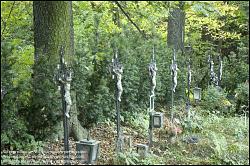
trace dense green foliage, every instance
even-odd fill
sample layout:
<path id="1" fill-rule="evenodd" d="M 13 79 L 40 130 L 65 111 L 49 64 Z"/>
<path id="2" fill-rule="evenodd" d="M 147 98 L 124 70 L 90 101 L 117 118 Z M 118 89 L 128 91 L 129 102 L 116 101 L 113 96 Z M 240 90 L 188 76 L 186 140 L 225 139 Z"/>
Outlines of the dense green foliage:
<path id="1" fill-rule="evenodd" d="M 12 145 L 13 147 L 18 149 L 27 147 L 29 143 L 34 142 L 34 137 L 28 133 L 28 124 L 26 120 L 29 111 L 31 87 L 31 77 L 34 52 L 32 34 L 32 3 L 28 2 L 14 2 L 1 2 L 1 19 L 2 17 L 1 26 L 1 82 L 6 92 L 5 96 L 1 102 L 1 144 L 2 144 L 1 148 Z"/>
<path id="2" fill-rule="evenodd" d="M 246 112 L 248 111 L 249 103 L 249 83 L 248 82 L 246 83 L 242 83 L 237 85 L 239 86 L 235 89 L 236 95 L 235 94 L 236 100 L 236 109 L 237 113 L 241 113 L 245 111 Z"/>
<path id="3" fill-rule="evenodd" d="M 170 68 L 173 52 L 167 45 L 167 20 L 170 10 L 178 6 L 178 2 L 123 1 L 119 2 L 132 21 L 140 28 L 140 32 L 119 9 L 119 26 L 114 23 L 114 9 L 118 7 L 113 2 L 87 1 L 85 2 L 73 2 L 75 59 L 73 65 L 74 72 L 72 86 L 76 93 L 76 106 L 79 114 L 78 118 L 85 128 L 91 128 L 98 122 L 109 120 L 115 122 L 115 81 L 110 73 L 111 61 L 114 55 L 115 45 L 119 50 L 119 59 L 124 67 L 122 78 L 123 91 L 121 105 L 121 120 L 123 126 L 129 126 L 146 136 L 148 124 L 149 91 L 150 87 L 148 68 L 151 59 L 153 45 L 155 45 L 155 53 L 157 65 L 157 80 L 155 106 L 157 110 L 165 110 L 168 116 L 171 103 L 171 77 Z M 245 140 L 238 142 L 232 142 L 239 137 L 246 138 L 246 129 L 242 126 L 232 126 L 233 124 L 242 125 L 242 123 L 234 123 L 240 119 L 234 114 L 242 114 L 244 110 L 248 111 L 249 103 L 249 84 L 245 82 L 249 79 L 249 15 L 249 2 L 227 1 L 200 2 L 188 1 L 184 6 L 185 18 L 185 44 L 190 43 L 193 49 L 190 56 L 192 75 L 191 88 L 198 86 L 202 88 L 202 99 L 200 107 L 191 109 L 193 122 L 191 131 L 206 135 L 206 140 L 203 145 L 211 158 L 203 163 L 246 164 L 245 154 L 250 152 L 245 150 Z M 44 139 L 44 135 L 50 135 L 53 131 L 45 129 L 54 124 L 60 116 L 53 114 L 49 110 L 56 110 L 59 103 L 45 100 L 50 95 L 55 97 L 55 92 L 51 91 L 51 83 L 43 92 L 46 98 L 32 98 L 32 75 L 34 67 L 33 25 L 32 2 L 4 1 L 1 5 L 1 83 L 7 93 L 1 101 L 1 149 L 8 148 L 20 149 L 31 148 L 38 145 L 35 141 Z M 174 99 L 176 113 L 185 111 L 184 103 L 187 98 L 187 60 L 190 55 L 185 52 L 178 52 L 177 56 L 178 72 L 178 83 Z M 164 157 L 172 161 L 171 156 L 181 157 L 181 152 L 176 150 L 172 152 L 173 148 L 181 149 L 182 144 L 175 147 L 170 147 L 160 158 L 152 154 L 148 159 L 142 160 L 137 159 L 134 153 L 122 154 L 115 163 L 122 164 L 132 164 L 136 163 L 143 164 L 159 164 L 167 162 Z M 221 86 L 220 90 L 213 86 L 209 86 L 209 72 L 208 55 L 212 55 L 215 65 L 214 71 L 218 73 L 218 57 L 219 53 L 223 61 L 223 69 Z M 46 104 L 46 110 L 40 109 L 34 110 L 34 106 L 40 103 Z M 191 127 L 186 118 L 182 117 L 184 127 Z M 201 158 L 193 158 L 188 162 L 200 163 Z M 193 105 L 193 95 L 191 90 L 191 101 Z M 37 128 L 45 128 L 37 132 Z M 47 72 L 43 68 L 41 73 Z M 201 148 L 197 147 L 197 154 Z M 223 131 L 228 133 L 224 135 Z"/>
<path id="4" fill-rule="evenodd" d="M 228 100 L 227 98 L 227 94 L 225 93 L 223 89 L 220 89 L 216 87 L 212 86 L 210 86 L 204 93 L 204 97 L 203 106 L 205 110 L 216 111 L 221 112 L 219 111 L 224 112 L 229 111 L 231 104 Z"/>

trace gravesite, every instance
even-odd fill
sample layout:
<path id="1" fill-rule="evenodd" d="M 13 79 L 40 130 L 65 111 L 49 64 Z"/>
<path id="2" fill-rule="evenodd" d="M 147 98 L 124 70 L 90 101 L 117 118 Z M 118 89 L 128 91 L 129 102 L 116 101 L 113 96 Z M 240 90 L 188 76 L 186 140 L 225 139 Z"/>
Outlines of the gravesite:
<path id="1" fill-rule="evenodd" d="M 249 1 L 1 1 L 1 165 L 249 165 Z"/>

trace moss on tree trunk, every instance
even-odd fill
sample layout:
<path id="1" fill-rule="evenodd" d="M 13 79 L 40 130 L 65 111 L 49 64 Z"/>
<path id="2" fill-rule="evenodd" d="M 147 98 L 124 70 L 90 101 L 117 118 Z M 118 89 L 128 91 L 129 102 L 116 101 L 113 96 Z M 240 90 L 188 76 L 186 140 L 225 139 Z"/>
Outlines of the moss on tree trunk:
<path id="1" fill-rule="evenodd" d="M 72 5 L 70 1 L 33 1 L 34 23 L 34 35 L 35 59 L 33 81 L 33 93 L 32 110 L 30 122 L 34 121 L 32 128 L 34 133 L 43 135 L 43 137 L 57 138 L 62 139 L 63 137 L 63 127 L 62 122 L 63 116 L 61 98 L 60 92 L 53 79 L 56 67 L 59 62 L 59 50 L 62 45 L 65 50 L 65 61 L 71 66 L 73 65 L 74 55 L 74 49 Z M 71 94 L 73 104 L 70 111 L 70 118 L 69 122 L 70 128 L 70 135 L 78 140 L 83 138 L 86 133 L 86 130 L 82 128 L 77 118 L 77 111 L 75 93 L 73 88 Z"/>

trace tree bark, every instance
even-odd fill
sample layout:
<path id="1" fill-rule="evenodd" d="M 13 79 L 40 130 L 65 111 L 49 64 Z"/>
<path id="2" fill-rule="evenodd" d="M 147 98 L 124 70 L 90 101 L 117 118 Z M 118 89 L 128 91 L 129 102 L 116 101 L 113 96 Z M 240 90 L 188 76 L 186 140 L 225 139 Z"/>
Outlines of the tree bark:
<path id="1" fill-rule="evenodd" d="M 183 10 L 183 8 L 184 2 L 179 2 L 179 6 L 177 9 L 177 7 L 171 10 L 169 14 L 168 21 L 168 25 L 167 42 L 168 46 L 173 47 L 177 50 L 183 50 L 184 46 L 184 33 L 185 17 L 185 13 Z"/>
<path id="2" fill-rule="evenodd" d="M 72 3 L 71 1 L 33 1 L 34 25 L 34 35 L 35 57 L 33 84 L 33 104 L 38 112 L 38 115 L 46 115 L 48 119 L 41 118 L 40 121 L 45 120 L 49 121 L 51 118 L 51 123 L 48 122 L 43 124 L 50 124 L 50 126 L 40 126 L 43 128 L 50 128 L 54 132 L 51 137 L 54 139 L 63 139 L 63 127 L 62 123 L 63 115 L 60 92 L 54 80 L 55 70 L 58 63 L 59 65 L 59 50 L 62 45 L 64 48 L 64 57 L 68 65 L 72 67 L 74 58 L 74 39 L 73 26 Z M 77 117 L 76 96 L 74 89 L 71 89 L 71 98 L 73 104 L 70 111 L 69 130 L 70 135 L 77 140 L 83 139 L 86 134 L 86 130 L 81 126 Z"/>

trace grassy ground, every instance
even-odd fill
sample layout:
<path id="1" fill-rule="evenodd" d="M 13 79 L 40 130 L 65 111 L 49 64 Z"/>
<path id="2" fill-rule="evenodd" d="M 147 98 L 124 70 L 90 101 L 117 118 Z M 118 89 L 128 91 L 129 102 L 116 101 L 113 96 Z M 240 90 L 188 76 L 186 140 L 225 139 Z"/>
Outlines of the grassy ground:
<path id="1" fill-rule="evenodd" d="M 98 160 L 96 164 L 101 165 L 126 164 L 165 164 L 170 165 L 185 164 L 206 165 L 229 164 L 235 165 L 236 164 L 242 164 L 249 165 L 249 119 L 247 119 L 247 125 L 242 117 L 225 117 L 212 114 L 204 116 L 198 113 L 193 116 L 193 121 L 191 124 L 191 128 L 183 128 L 183 132 L 170 143 L 167 138 L 168 136 L 167 132 L 168 128 L 165 125 L 164 129 L 154 129 L 154 145 L 149 151 L 147 156 L 143 158 L 138 155 L 134 147 L 124 149 L 122 153 L 117 155 L 115 150 L 116 136 L 116 125 L 111 122 L 100 123 L 92 130 L 91 138 L 101 141 L 100 146 L 100 151 Z M 42 150 L 38 152 L 30 152 L 30 154 L 23 157 L 19 154 L 19 159 L 15 158 L 16 154 L 7 155 L 2 152 L 1 159 L 1 164 L 28 164 L 34 160 L 33 163 L 38 164 L 63 164 L 63 153 L 56 153 L 57 152 L 63 152 L 63 141 L 55 143 L 47 142 Z M 147 128 L 135 130 L 132 123 L 131 125 L 123 126 L 123 133 L 132 136 L 132 140 L 133 144 L 138 143 L 147 143 Z M 70 139 L 71 159 L 72 164 L 77 164 L 76 159 L 75 150 L 76 142 Z M 191 136 L 198 137 L 198 143 L 188 143 L 184 141 Z M 137 125 L 140 125 L 140 122 L 133 122 Z M 54 154 L 47 152 L 56 152 Z M 160 132 L 161 137 L 158 136 Z"/>
<path id="2" fill-rule="evenodd" d="M 169 165 L 176 164 L 197 164 L 201 165 L 206 164 L 212 165 L 221 164 L 238 164 L 240 165 L 245 164 L 249 165 L 249 119 L 247 119 L 246 124 L 243 118 L 239 117 L 227 117 L 219 116 L 212 114 L 203 117 L 198 114 L 194 116 L 194 122 L 190 125 L 194 126 L 190 129 L 184 128 L 182 134 L 178 136 L 174 142 L 170 143 L 164 137 L 160 139 L 158 136 L 157 131 L 155 131 L 154 146 L 151 150 L 147 158 L 140 160 L 132 160 L 133 163 L 142 164 L 165 164 Z M 194 144 L 183 141 L 192 136 L 198 138 L 199 142 Z M 131 158 L 131 154 L 120 159 L 125 161 L 119 161 L 118 164 L 128 164 L 125 157 Z"/>

